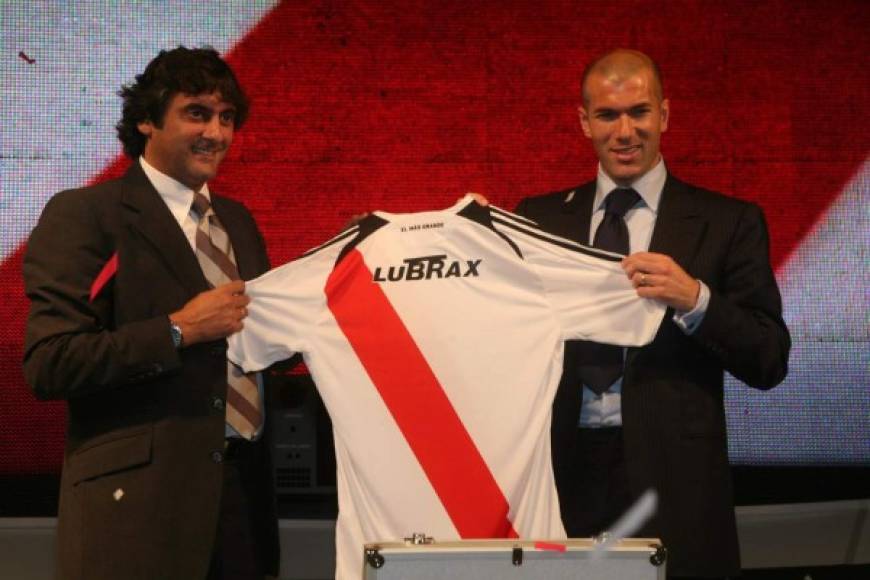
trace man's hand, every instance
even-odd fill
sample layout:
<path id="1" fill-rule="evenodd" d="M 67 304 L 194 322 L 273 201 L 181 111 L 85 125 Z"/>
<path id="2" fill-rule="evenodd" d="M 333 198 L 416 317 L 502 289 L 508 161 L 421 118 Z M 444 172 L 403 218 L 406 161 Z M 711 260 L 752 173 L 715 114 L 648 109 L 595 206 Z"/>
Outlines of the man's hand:
<path id="1" fill-rule="evenodd" d="M 698 281 L 687 274 L 673 259 L 666 255 L 648 252 L 638 252 L 623 259 L 622 266 L 638 293 L 641 297 L 657 299 L 680 312 L 687 312 L 693 309 L 696 305 L 700 289 L 700 285 Z"/>
<path id="2" fill-rule="evenodd" d="M 351 218 L 342 226 L 341 231 L 349 228 L 355 225 L 370 215 L 370 212 L 363 212 L 365 213 L 352 214 Z"/>
<path id="3" fill-rule="evenodd" d="M 485 207 L 489 205 L 487 198 L 483 194 L 472 192 L 468 192 L 467 196 L 468 195 L 472 196 L 478 204 Z"/>
<path id="4" fill-rule="evenodd" d="M 189 346 L 197 343 L 220 339 L 240 330 L 243 326 L 242 319 L 248 315 L 247 306 L 251 299 L 244 294 L 245 283 L 240 279 L 201 293 L 188 302 L 182 309 L 169 315 L 170 320 L 181 328 L 184 346 Z"/>

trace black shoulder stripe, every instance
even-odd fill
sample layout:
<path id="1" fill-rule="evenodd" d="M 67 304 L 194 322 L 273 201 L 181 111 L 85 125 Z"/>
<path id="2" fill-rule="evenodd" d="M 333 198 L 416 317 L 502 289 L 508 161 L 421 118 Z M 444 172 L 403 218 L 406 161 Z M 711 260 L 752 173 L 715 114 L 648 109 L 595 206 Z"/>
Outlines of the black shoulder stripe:
<path id="1" fill-rule="evenodd" d="M 622 256 L 606 252 L 558 237 L 553 236 L 545 233 L 541 230 L 536 228 L 532 229 L 523 227 L 515 223 L 493 216 L 493 221 L 527 235 L 566 249 L 595 258 L 614 262 L 618 262 L 622 260 Z"/>
<path id="2" fill-rule="evenodd" d="M 343 260 L 345 256 L 365 239 L 382 227 L 390 222 L 374 214 L 370 214 L 358 222 L 357 227 L 358 236 L 342 248 L 335 262 L 336 266 Z"/>
<path id="3" fill-rule="evenodd" d="M 520 258 L 524 258 L 518 246 L 510 238 L 493 226 L 492 206 L 483 206 L 473 201 L 456 214 L 457 215 L 478 223 L 489 229 L 503 239 Z"/>
<path id="4" fill-rule="evenodd" d="M 503 210 L 497 207 L 489 205 L 489 207 L 491 212 L 503 218 L 507 218 L 514 221 L 526 224 L 531 226 L 538 227 L 537 223 L 523 216 Z"/>
<path id="5" fill-rule="evenodd" d="M 505 233 L 493 227 L 492 230 L 498 235 L 512 248 L 519 258 L 524 259 L 524 257 L 520 249 L 515 242 L 508 237 Z"/>
<path id="6" fill-rule="evenodd" d="M 307 257 L 317 253 L 357 233 L 360 229 L 356 226 L 352 226 L 326 242 L 309 250 L 296 259 Z"/>

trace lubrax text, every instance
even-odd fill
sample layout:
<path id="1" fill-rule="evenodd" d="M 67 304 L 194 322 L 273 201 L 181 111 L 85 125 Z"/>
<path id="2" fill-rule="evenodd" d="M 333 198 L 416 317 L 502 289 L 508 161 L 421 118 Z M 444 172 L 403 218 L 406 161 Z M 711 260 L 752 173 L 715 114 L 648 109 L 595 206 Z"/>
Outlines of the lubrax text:
<path id="1" fill-rule="evenodd" d="M 402 265 L 383 267 L 376 267 L 373 276 L 373 282 L 389 282 L 437 279 L 456 277 L 478 277 L 481 259 L 471 260 L 447 260 L 447 255 L 433 255 L 404 259 Z"/>

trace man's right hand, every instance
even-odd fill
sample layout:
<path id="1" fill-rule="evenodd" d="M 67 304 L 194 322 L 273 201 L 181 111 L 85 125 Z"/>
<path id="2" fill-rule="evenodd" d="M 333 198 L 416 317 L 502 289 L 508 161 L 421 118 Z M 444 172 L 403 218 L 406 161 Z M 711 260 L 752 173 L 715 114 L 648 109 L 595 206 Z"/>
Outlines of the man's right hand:
<path id="1" fill-rule="evenodd" d="M 182 309 L 169 315 L 169 319 L 180 327 L 183 337 L 183 345 L 188 346 L 198 343 L 224 338 L 242 329 L 243 325 L 242 321 L 248 314 L 247 307 L 251 299 L 244 294 L 245 284 L 243 280 L 236 280 L 201 293 L 185 304 Z"/>

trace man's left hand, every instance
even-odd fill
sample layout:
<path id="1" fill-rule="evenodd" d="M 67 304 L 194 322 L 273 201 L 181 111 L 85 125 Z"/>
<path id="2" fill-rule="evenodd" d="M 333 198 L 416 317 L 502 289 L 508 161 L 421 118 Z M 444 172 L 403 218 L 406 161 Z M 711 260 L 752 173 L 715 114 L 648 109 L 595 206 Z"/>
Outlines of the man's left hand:
<path id="1" fill-rule="evenodd" d="M 489 205 L 488 199 L 482 194 L 474 192 L 468 192 L 467 195 L 473 197 L 476 202 L 480 205 L 485 207 Z M 461 198 L 457 201 L 461 201 Z"/>
<path id="2" fill-rule="evenodd" d="M 700 284 L 696 279 L 688 275 L 672 258 L 667 255 L 649 252 L 638 252 L 623 259 L 622 266 L 638 293 L 641 297 L 657 299 L 680 312 L 687 312 L 693 309 L 696 305 L 700 289 Z"/>

